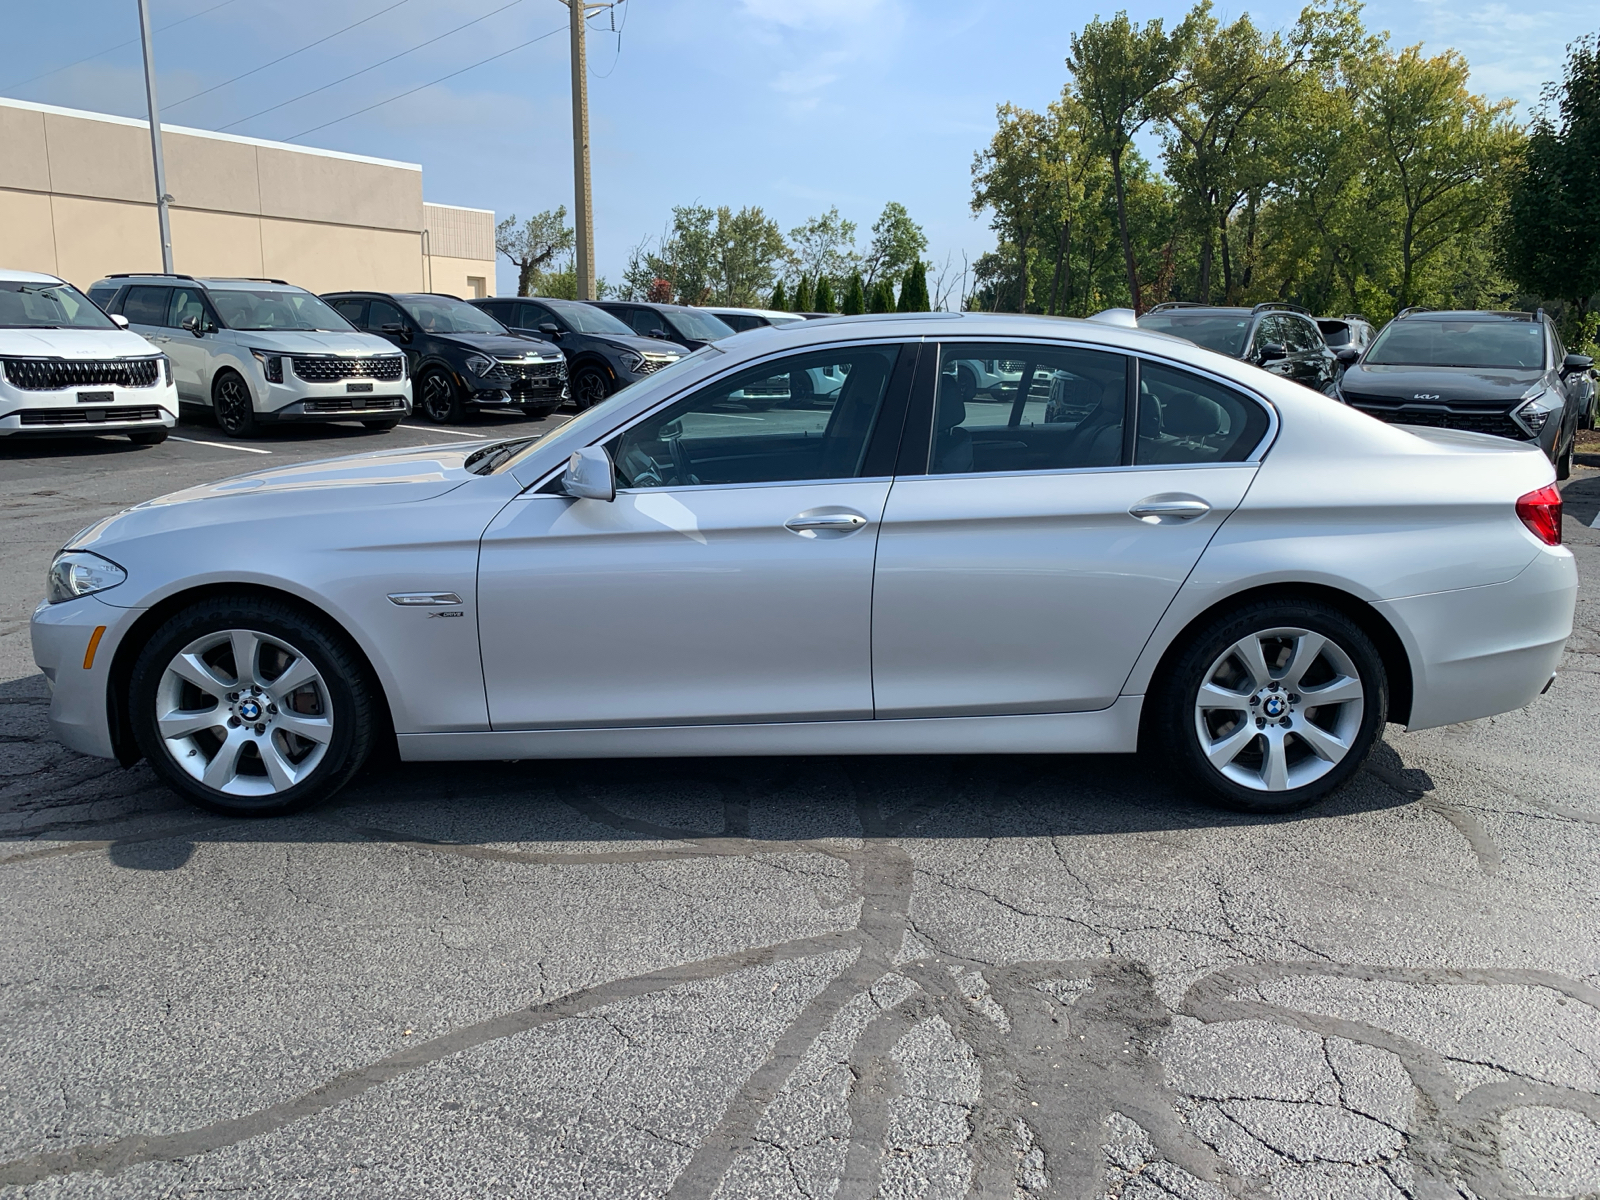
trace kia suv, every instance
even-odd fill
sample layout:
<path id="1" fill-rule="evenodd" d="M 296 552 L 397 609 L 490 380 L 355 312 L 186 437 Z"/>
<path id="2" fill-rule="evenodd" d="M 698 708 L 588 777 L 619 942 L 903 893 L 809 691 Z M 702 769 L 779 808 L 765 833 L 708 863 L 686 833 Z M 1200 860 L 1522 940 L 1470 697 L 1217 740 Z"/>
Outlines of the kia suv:
<path id="1" fill-rule="evenodd" d="M 572 399 L 580 411 L 591 407 L 623 388 L 682 358 L 687 352 L 682 346 L 638 335 L 607 311 L 583 302 L 539 297 L 535 298 L 487 298 L 471 302 L 520 334 L 543 338 L 559 346 L 567 361 Z"/>
<path id="2" fill-rule="evenodd" d="M 1139 327 L 1178 336 L 1205 348 L 1245 361 L 1325 394 L 1334 395 L 1340 363 L 1308 311 L 1297 306 L 1279 302 L 1262 303 L 1251 308 L 1210 306 L 1187 302 L 1170 302 L 1157 305 L 1136 320 Z"/>
<path id="3" fill-rule="evenodd" d="M 1465 430 L 1538 444 L 1555 465 L 1559 479 L 1569 477 L 1575 436 L 1591 400 L 1588 356 L 1567 353 L 1552 322 L 1544 312 L 1438 311 L 1407 309 L 1385 326 L 1358 362 L 1349 367 L 1340 383 L 1340 398 L 1353 407 L 1391 423 Z"/>
<path id="4" fill-rule="evenodd" d="M 403 350 L 416 383 L 418 406 L 423 416 L 437 424 L 459 422 L 468 411 L 512 409 L 534 418 L 547 417 L 568 398 L 567 364 L 559 348 L 548 342 L 514 333 L 489 314 L 452 294 L 362 292 L 331 293 L 324 298 L 353 323 L 394 343 Z"/>
<path id="5" fill-rule="evenodd" d="M 125 319 L 109 316 L 69 283 L 51 275 L 0 269 L 0 437 L 35 435 L 55 436 L 124 433 L 138 445 L 164 442 L 176 420 L 178 401 L 171 368 L 155 345 L 128 329 Z"/>
<path id="6" fill-rule="evenodd" d="M 152 342 L 170 358 L 180 405 L 211 410 L 224 433 L 237 438 L 252 437 L 268 424 L 356 420 L 378 431 L 392 429 L 411 411 L 411 386 L 403 359 L 385 341 L 359 332 L 310 291 L 277 280 L 201 278 L 178 274 L 118 274 L 97 281 L 88 294 L 109 313 L 126 318 L 132 329 Z"/>
<path id="7" fill-rule="evenodd" d="M 594 305 L 612 314 L 640 335 L 673 341 L 691 350 L 699 349 L 708 344 L 733 335 L 735 330 L 705 309 L 687 306 L 639 302 L 609 301 L 589 301 Z"/>

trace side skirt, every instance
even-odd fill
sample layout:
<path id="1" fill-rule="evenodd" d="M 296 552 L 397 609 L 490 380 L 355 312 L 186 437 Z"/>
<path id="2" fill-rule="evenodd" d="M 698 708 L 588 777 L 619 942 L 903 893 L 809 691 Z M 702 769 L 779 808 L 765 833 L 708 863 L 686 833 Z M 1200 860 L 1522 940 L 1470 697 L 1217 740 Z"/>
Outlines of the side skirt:
<path id="1" fill-rule="evenodd" d="M 1107 709 L 1083 713 L 789 723 L 410 734 L 398 735 L 400 757 L 406 761 L 441 761 L 566 758 L 788 755 L 956 754 L 981 753 L 1130 753 L 1136 749 L 1143 696 L 1122 696 Z"/>

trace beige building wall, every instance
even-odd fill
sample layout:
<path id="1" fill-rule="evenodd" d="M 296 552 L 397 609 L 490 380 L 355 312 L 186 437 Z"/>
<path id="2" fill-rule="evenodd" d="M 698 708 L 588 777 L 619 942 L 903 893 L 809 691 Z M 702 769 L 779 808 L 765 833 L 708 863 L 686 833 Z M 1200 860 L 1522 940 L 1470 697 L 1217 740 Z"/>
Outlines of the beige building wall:
<path id="1" fill-rule="evenodd" d="M 494 286 L 493 212 L 423 204 L 421 168 L 417 165 L 163 125 L 163 145 L 171 207 L 174 270 L 189 275 L 279 278 L 320 292 L 343 289 L 474 291 L 470 279 L 483 279 L 486 295 Z M 0 266 L 45 271 L 84 287 L 112 272 L 160 271 L 161 258 L 147 122 L 0 98 Z"/>

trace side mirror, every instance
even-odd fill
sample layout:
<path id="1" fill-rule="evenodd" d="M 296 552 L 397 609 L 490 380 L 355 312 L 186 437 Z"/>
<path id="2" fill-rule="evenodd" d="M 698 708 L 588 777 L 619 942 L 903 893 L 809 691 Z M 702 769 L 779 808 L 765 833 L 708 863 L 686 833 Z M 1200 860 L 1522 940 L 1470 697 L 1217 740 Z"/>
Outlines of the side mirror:
<path id="1" fill-rule="evenodd" d="M 1268 344 L 1262 346 L 1258 349 L 1256 359 L 1259 364 L 1282 360 L 1288 356 L 1285 346 L 1278 344 Z"/>
<path id="2" fill-rule="evenodd" d="M 610 502 L 615 500 L 615 473 L 609 454 L 602 446 L 589 446 L 574 452 L 570 457 L 561 481 L 562 490 L 567 496 L 600 500 Z"/>
<path id="3" fill-rule="evenodd" d="M 1333 353 L 1338 362 L 1347 367 L 1355 363 L 1361 357 L 1361 350 L 1351 346 L 1345 346 L 1334 349 Z"/>
<path id="4" fill-rule="evenodd" d="M 669 336 L 665 330 L 657 328 L 650 331 L 648 337 L 664 340 L 669 340 Z"/>
<path id="5" fill-rule="evenodd" d="M 121 314 L 110 314 L 110 320 L 120 329 L 128 329 L 130 324 L 127 318 Z"/>
<path id="6" fill-rule="evenodd" d="M 201 337 L 206 330 L 200 318 L 196 316 L 190 316 L 183 319 L 180 323 L 180 327 L 188 331 L 195 337 Z"/>
<path id="7" fill-rule="evenodd" d="M 412 339 L 412 334 L 408 327 L 394 322 L 380 327 L 380 332 L 385 335 L 395 337 L 404 342 L 409 343 Z"/>
<path id="8" fill-rule="evenodd" d="M 557 340 L 562 336 L 562 332 L 558 326 L 552 322 L 544 322 L 537 327 L 539 332 L 543 335 L 553 340 Z"/>
<path id="9" fill-rule="evenodd" d="M 1593 364 L 1593 357 L 1574 353 L 1570 353 L 1565 356 L 1561 368 L 1562 375 L 1588 370 Z"/>

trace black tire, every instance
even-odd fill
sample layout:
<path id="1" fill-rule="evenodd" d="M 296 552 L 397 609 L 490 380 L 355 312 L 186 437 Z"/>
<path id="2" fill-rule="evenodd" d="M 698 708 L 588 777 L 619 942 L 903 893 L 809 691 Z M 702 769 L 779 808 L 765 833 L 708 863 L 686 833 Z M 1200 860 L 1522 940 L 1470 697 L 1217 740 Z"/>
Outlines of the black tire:
<path id="1" fill-rule="evenodd" d="M 253 406 L 252 394 L 246 381 L 234 371 L 226 370 L 219 373 L 213 383 L 213 410 L 219 427 L 232 438 L 244 438 L 259 434 L 259 426 Z"/>
<path id="2" fill-rule="evenodd" d="M 1388 685 L 1382 659 L 1367 634 L 1339 609 L 1308 598 L 1256 602 L 1220 616 L 1192 633 L 1154 681 L 1140 745 L 1147 757 L 1163 758 L 1211 804 L 1246 813 L 1277 814 L 1301 810 L 1338 790 L 1361 768 L 1377 741 L 1388 714 Z M 1359 710 L 1351 707 L 1356 701 L 1319 707 L 1303 703 L 1298 684 L 1279 673 L 1278 686 L 1256 689 L 1244 662 L 1230 651 L 1258 634 L 1269 674 L 1274 668 L 1271 648 L 1294 640 L 1271 637 L 1276 630 L 1300 630 L 1322 636 L 1333 649 L 1320 651 L 1299 669 L 1310 695 L 1353 672 L 1360 685 Z M 1234 718 L 1225 706 L 1205 712 L 1200 708 L 1200 686 L 1208 681 L 1246 698 Z M 1326 735 L 1317 741 L 1348 746 L 1336 761 L 1314 754 L 1303 732 L 1295 732 L 1295 722 Z M 1232 777 L 1210 761 L 1200 741 L 1203 724 L 1215 749 L 1240 741 L 1228 762 Z M 1273 745 L 1283 745 L 1284 787 L 1268 787 Z M 1295 642 L 1282 655 L 1293 670 L 1302 642 Z M 1308 782 L 1289 787 L 1297 772 Z M 1264 732 L 1252 736 L 1246 720 Z M 1224 677 L 1236 669 L 1237 684 Z M 1259 782 L 1240 782 L 1242 776 Z"/>
<path id="3" fill-rule="evenodd" d="M 416 380 L 417 398 L 417 409 L 427 420 L 440 425 L 461 422 L 464 414 L 464 406 L 460 393 L 460 389 L 447 370 L 437 366 L 426 369 Z"/>
<path id="4" fill-rule="evenodd" d="M 366 420 L 362 421 L 363 426 L 371 431 L 386 432 L 392 430 L 401 424 L 402 418 L 398 416 L 394 417 Z"/>
<path id="5" fill-rule="evenodd" d="M 575 407 L 581 412 L 593 407 L 610 396 L 614 390 L 611 380 L 607 373 L 596 366 L 590 364 L 579 367 L 572 375 L 570 381 L 571 394 Z"/>
<path id="6" fill-rule="evenodd" d="M 160 429 L 144 430 L 132 432 L 128 435 L 129 439 L 133 444 L 142 446 L 151 445 L 158 445 L 166 441 L 170 433 L 165 427 Z"/>
<path id="7" fill-rule="evenodd" d="M 359 770 L 371 752 L 377 720 L 373 691 L 356 651 L 342 631 L 321 615 L 283 600 L 246 595 L 224 595 L 203 600 L 167 619 L 147 641 L 132 670 L 127 700 L 136 742 L 157 775 L 175 791 L 204 808 L 229 816 L 274 816 L 328 800 Z M 212 667 L 224 681 L 203 691 L 178 681 L 178 692 L 162 691 L 173 683 L 167 669 L 184 649 L 232 630 L 255 635 L 260 645 L 258 677 L 268 673 L 268 657 L 280 666 L 261 692 L 254 712 L 265 722 L 325 717 L 331 735 L 319 742 L 291 738 L 283 729 L 241 724 L 237 717 L 254 688 L 230 692 L 226 677 L 245 675 L 234 668 L 230 642 L 202 653 L 220 656 L 221 665 Z M 181 765 L 157 725 L 158 703 L 165 707 L 170 694 L 184 697 L 174 707 L 218 717 L 215 724 L 177 741 L 197 770 L 207 771 L 224 749 L 223 736 L 238 736 L 230 783 L 238 788 L 274 788 L 258 794 L 235 794 L 212 787 Z M 278 752 L 291 743 L 309 745 L 298 765 L 310 772 L 290 786 L 276 787 L 259 747 L 266 741 L 277 762 L 287 761 Z M 272 682 L 284 678 L 302 656 L 317 678 L 283 697 L 273 694 Z M 286 708 L 281 713 L 271 701 L 282 700 Z"/>

